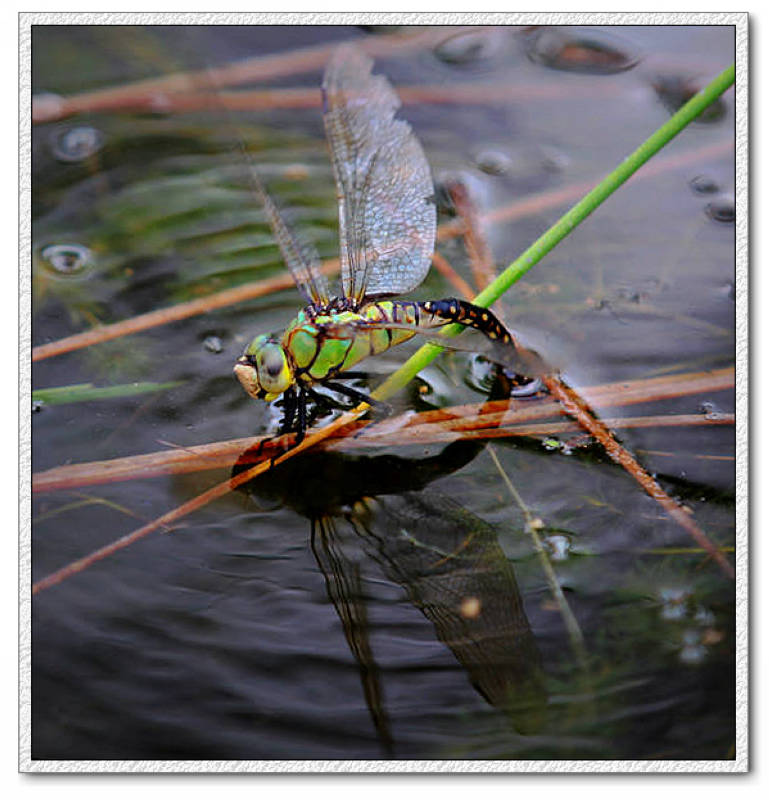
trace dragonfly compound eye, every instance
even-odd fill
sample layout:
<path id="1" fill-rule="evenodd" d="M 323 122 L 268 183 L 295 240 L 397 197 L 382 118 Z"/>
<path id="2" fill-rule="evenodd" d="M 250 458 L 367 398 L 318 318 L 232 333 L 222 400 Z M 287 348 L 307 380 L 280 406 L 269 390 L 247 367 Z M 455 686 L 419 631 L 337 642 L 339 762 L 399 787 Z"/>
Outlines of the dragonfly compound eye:
<path id="1" fill-rule="evenodd" d="M 260 335 L 253 340 L 235 366 L 235 373 L 247 393 L 253 397 L 270 401 L 275 399 L 293 383 L 293 374 L 284 350 L 279 341 L 270 336 Z"/>
<path id="2" fill-rule="evenodd" d="M 275 351 L 266 349 L 259 362 L 259 371 L 269 380 L 273 381 L 277 379 L 285 366 L 285 357 L 282 350 Z"/>

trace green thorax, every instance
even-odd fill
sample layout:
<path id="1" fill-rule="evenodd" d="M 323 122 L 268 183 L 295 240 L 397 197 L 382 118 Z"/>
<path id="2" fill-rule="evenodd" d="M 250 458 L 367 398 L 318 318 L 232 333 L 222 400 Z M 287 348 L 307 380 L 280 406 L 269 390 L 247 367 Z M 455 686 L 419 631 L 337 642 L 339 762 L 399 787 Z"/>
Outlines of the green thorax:
<path id="1" fill-rule="evenodd" d="M 309 382 L 331 378 L 352 367 L 370 355 L 376 355 L 414 336 L 415 331 L 382 327 L 377 327 L 375 323 L 390 324 L 417 324 L 415 304 L 406 302 L 381 301 L 364 304 L 358 312 L 348 311 L 312 316 L 304 308 L 284 331 L 281 344 L 295 366 L 295 378 Z"/>

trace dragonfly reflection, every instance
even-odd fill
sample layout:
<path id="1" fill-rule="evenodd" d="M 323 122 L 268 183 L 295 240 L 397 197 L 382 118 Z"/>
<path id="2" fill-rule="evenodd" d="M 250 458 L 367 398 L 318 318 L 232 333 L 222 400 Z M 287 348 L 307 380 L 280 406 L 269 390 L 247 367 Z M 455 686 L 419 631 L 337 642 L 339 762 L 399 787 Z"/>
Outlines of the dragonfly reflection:
<path id="1" fill-rule="evenodd" d="M 310 519 L 313 552 L 326 581 L 327 593 L 342 623 L 346 640 L 358 665 L 365 698 L 381 743 L 391 752 L 392 738 L 376 660 L 371 646 L 361 559 L 373 559 L 389 581 L 402 587 L 410 602 L 433 624 L 437 638 L 447 646 L 467 673 L 470 682 L 488 703 L 505 711 L 519 733 L 535 732 L 541 724 L 547 699 L 539 654 L 524 608 L 512 566 L 500 547 L 493 527 L 449 498 L 426 486 L 432 481 L 462 467 L 476 456 L 481 446 L 474 442 L 454 442 L 435 455 L 415 460 L 391 455 L 353 457 L 330 453 L 312 453 L 279 466 L 248 487 L 256 495 L 282 501 Z"/>

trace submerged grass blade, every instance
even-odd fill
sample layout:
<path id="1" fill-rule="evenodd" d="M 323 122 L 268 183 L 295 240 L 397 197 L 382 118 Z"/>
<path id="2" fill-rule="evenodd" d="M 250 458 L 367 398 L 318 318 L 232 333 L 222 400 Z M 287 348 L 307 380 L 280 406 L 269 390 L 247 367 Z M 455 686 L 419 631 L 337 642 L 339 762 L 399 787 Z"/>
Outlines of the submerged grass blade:
<path id="1" fill-rule="evenodd" d="M 557 576 L 540 537 L 538 531 L 544 524 L 532 514 L 502 466 L 492 445 L 487 445 L 487 450 L 499 474 L 511 495 L 524 516 L 527 531 L 531 537 L 551 592 L 556 602 L 566 627 L 574 654 L 583 672 L 587 674 L 588 656 L 583 635 L 578 622 L 564 594 Z"/>
<path id="2" fill-rule="evenodd" d="M 139 382 L 102 387 L 97 387 L 90 383 L 79 384 L 36 390 L 32 392 L 32 401 L 51 405 L 55 405 L 128 397 L 175 388 L 184 382 L 178 381 L 161 383 L 149 382 Z"/>

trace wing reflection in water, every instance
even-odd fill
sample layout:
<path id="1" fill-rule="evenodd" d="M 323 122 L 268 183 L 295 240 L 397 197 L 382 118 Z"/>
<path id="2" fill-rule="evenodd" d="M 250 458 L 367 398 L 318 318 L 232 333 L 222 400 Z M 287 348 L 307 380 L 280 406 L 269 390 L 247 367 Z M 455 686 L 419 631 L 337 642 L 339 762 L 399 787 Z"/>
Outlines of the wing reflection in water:
<path id="1" fill-rule="evenodd" d="M 438 638 L 447 645 L 468 674 L 471 683 L 490 704 L 508 711 L 519 733 L 535 732 L 542 724 L 546 697 L 539 653 L 526 616 L 513 569 L 500 547 L 493 527 L 449 498 L 431 491 L 383 497 L 369 503 L 364 512 L 359 505 L 351 522 L 364 540 L 366 548 L 381 565 L 386 576 L 403 587 L 412 603 L 433 623 Z"/>
<path id="2" fill-rule="evenodd" d="M 311 520 L 312 548 L 326 582 L 327 593 L 342 622 L 345 636 L 359 668 L 364 694 L 374 724 L 385 751 L 392 752 L 393 737 L 387 717 L 377 664 L 370 643 L 360 559 L 376 560 L 387 579 L 403 587 L 408 598 L 434 626 L 437 635 L 465 669 L 472 685 L 490 704 L 505 711 L 520 734 L 537 732 L 543 722 L 547 699 L 539 654 L 525 612 L 513 569 L 499 545 L 494 528 L 449 498 L 426 486 L 432 481 L 464 466 L 476 456 L 483 445 L 458 440 L 430 458 L 410 459 L 389 455 L 354 457 L 327 452 L 309 453 L 278 466 L 247 487 L 254 495 L 287 504 Z"/>

